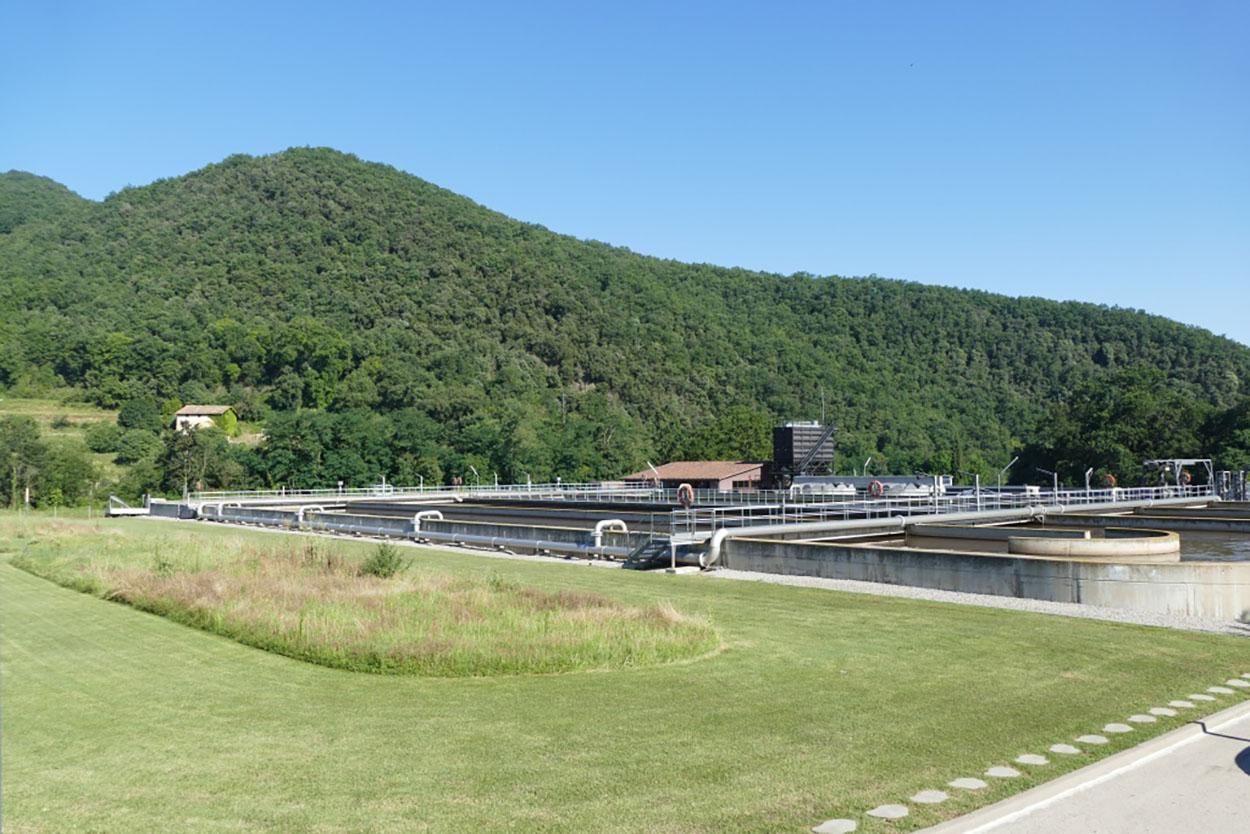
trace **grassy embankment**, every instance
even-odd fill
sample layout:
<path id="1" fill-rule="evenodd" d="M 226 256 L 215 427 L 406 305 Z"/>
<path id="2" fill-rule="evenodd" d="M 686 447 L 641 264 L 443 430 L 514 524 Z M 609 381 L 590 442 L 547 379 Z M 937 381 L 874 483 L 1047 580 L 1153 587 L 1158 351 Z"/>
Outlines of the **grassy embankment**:
<path id="1" fill-rule="evenodd" d="M 627 610 L 666 605 L 715 627 L 724 649 L 693 660 L 586 673 L 460 677 L 361 674 L 293 660 L 52 584 L 4 563 L 22 552 L 19 535 L 62 545 L 47 565 L 72 566 L 75 536 L 92 542 L 89 562 L 116 560 L 118 567 L 157 567 L 154 554 L 173 561 L 170 545 L 225 566 L 245 550 L 295 561 L 302 584 L 317 577 L 289 547 L 298 539 L 263 533 L 145 521 L 57 522 L 0 515 L 0 599 L 6 831 L 293 831 L 800 832 L 828 817 L 850 815 L 1001 764 L 1250 670 L 1250 646 L 1243 639 L 817 590 L 512 561 L 428 550 L 414 551 L 415 565 L 392 582 L 399 586 L 436 574 L 454 585 L 540 588 L 548 594 L 602 595 Z M 1107 747 L 1060 759 L 977 793 L 960 793 L 899 823 L 865 822 L 864 830 L 891 832 L 915 828 L 1001 798 L 1242 698 L 1239 694 L 1111 740 Z M 339 541 L 321 546 L 348 565 L 369 557 L 375 545 Z M 347 572 L 334 585 L 356 582 Z"/>
<path id="2" fill-rule="evenodd" d="M 83 440 L 86 428 L 91 424 L 99 422 L 115 422 L 118 413 L 86 403 L 73 401 L 71 391 L 60 397 L 15 397 L 0 393 L 0 417 L 9 416 L 29 417 L 38 423 L 42 436 L 46 439 Z M 123 472 L 123 467 L 115 463 L 113 453 L 90 453 L 104 481 L 115 480 Z"/>

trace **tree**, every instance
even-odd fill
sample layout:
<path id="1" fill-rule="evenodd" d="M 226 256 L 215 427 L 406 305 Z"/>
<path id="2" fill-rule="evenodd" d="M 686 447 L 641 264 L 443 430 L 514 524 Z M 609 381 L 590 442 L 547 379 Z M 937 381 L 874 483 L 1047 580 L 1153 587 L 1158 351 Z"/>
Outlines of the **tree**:
<path id="1" fill-rule="evenodd" d="M 188 431 L 167 431 L 163 437 L 163 448 L 159 458 L 159 471 L 163 473 L 161 485 L 167 492 L 183 494 L 188 491 L 240 486 L 244 481 L 245 470 L 231 452 L 228 440 L 222 431 L 212 426 Z"/>
<path id="2" fill-rule="evenodd" d="M 64 440 L 50 445 L 40 477 L 40 505 L 60 506 L 65 505 L 73 506 L 83 502 L 89 495 L 92 485 L 98 478 L 97 469 L 86 448 L 81 442 Z"/>
<path id="3" fill-rule="evenodd" d="M 1250 469 L 1250 398 L 1247 398 L 1226 410 L 1213 414 L 1202 430 L 1209 451 L 1218 467 L 1231 470 L 1241 470 Z"/>
<path id="4" fill-rule="evenodd" d="M 40 437 L 39 425 L 30 417 L 0 417 L 0 462 L 4 465 L 7 476 L 0 487 L 5 503 L 16 509 L 21 506 L 27 491 L 35 486 L 37 477 L 43 472 L 46 466 L 48 452 Z"/>
<path id="5" fill-rule="evenodd" d="M 775 422 L 767 413 L 749 406 L 736 406 L 728 409 L 721 415 L 696 427 L 686 442 L 684 456 L 693 459 L 748 460 L 764 461 L 772 458 L 772 429 Z"/>
<path id="6" fill-rule="evenodd" d="M 1200 457 L 1205 448 L 1200 431 L 1213 409 L 1174 387 L 1160 372 L 1149 370 L 1116 371 L 1111 381 L 1091 380 L 1077 387 L 1067 398 L 1053 404 L 1035 440 L 1024 447 L 1013 479 L 1017 482 L 1035 480 L 1037 467 L 1058 471 L 1065 482 L 1081 484 L 1087 467 L 1101 475 L 1112 474 L 1124 485 L 1141 478 L 1141 463 L 1148 458 Z"/>
<path id="7" fill-rule="evenodd" d="M 163 428 L 160 406 L 152 397 L 138 397 L 124 401 L 119 410 L 117 420 L 118 425 L 123 428 L 157 432 Z"/>

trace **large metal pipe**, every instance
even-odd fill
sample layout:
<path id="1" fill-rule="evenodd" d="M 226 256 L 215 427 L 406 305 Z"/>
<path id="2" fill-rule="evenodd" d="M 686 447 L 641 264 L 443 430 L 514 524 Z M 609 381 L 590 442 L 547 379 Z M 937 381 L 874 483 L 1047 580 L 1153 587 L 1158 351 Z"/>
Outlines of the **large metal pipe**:
<path id="1" fill-rule="evenodd" d="M 421 521 L 424 519 L 443 520 L 443 514 L 437 510 L 424 510 L 416 513 L 413 517 L 413 528 L 414 534 L 421 532 Z"/>
<path id="2" fill-rule="evenodd" d="M 620 519 L 615 518 L 611 519 L 604 519 L 597 522 L 592 533 L 592 538 L 594 547 L 598 548 L 602 546 L 602 541 L 604 532 L 610 530 L 625 533 L 629 532 L 628 528 L 625 522 Z"/>
<path id="3" fill-rule="evenodd" d="M 420 539 L 476 546 L 494 549 L 507 549 L 516 548 L 569 553 L 588 556 L 610 556 L 622 558 L 629 556 L 631 548 L 623 547 L 581 544 L 577 543 L 509 537 L 503 537 L 432 531 L 422 531 L 419 535 Z"/>
<path id="4" fill-rule="evenodd" d="M 296 512 L 296 521 L 297 525 L 303 525 L 305 518 L 305 513 L 310 511 L 321 512 L 325 512 L 324 507 L 319 505 L 301 505 Z"/>
<path id="5" fill-rule="evenodd" d="M 1024 508 L 939 514 L 924 514 L 912 516 L 896 516 L 891 519 L 861 519 L 762 525 L 719 529 L 712 534 L 707 551 L 700 556 L 700 565 L 705 568 L 712 566 L 719 560 L 724 541 L 731 538 L 786 536 L 792 534 L 817 533 L 873 528 L 892 523 L 899 532 L 914 524 L 936 524 L 971 521 L 1002 521 L 1028 519 L 1078 511 L 1095 513 L 1133 509 L 1140 507 L 1192 504 L 1195 499 L 1191 497 L 1154 500 L 1111 502 L 1070 507 L 1061 505 L 1040 505 Z"/>

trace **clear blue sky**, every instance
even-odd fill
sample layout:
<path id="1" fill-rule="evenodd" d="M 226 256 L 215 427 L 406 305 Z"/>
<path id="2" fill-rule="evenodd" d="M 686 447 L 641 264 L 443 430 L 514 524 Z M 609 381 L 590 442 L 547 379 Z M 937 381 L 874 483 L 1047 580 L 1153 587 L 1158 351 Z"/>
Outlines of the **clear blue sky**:
<path id="1" fill-rule="evenodd" d="M 1250 2 L 990 2 L 642 3 L 494 3 L 248 2 L 58 3 L 8 3 L 0 62 L 0 166 L 48 175 L 89 197 L 191 170 L 236 152 L 267 153 L 293 145 L 327 145 L 395 165 L 515 217 L 655 255 L 786 272 L 882 276 L 1147 309 L 1250 341 Z"/>

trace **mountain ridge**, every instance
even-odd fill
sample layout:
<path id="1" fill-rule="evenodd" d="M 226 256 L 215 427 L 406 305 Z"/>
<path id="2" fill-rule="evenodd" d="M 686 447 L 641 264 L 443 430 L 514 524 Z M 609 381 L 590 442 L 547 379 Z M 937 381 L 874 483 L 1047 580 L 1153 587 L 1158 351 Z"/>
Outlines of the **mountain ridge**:
<path id="1" fill-rule="evenodd" d="M 121 190 L 101 201 L 24 221 L 0 239 L 0 385 L 71 384 L 104 405 L 139 396 L 238 400 L 245 411 L 416 409 L 443 427 L 442 446 L 512 468 L 518 433 L 528 441 L 573 416 L 591 423 L 587 472 L 611 477 L 605 468 L 694 451 L 701 425 L 741 408 L 770 419 L 819 417 L 822 409 L 843 426 L 841 447 L 857 459 L 873 454 L 893 468 L 988 468 L 1034 429 L 1049 405 L 1078 382 L 1130 367 L 1156 367 L 1169 384 L 1204 402 L 1225 407 L 1250 392 L 1250 350 L 1222 336 L 1129 308 L 1044 300 L 871 277 L 785 275 L 651 257 L 518 221 L 398 169 L 328 149 L 295 148 L 261 157 L 237 154 L 188 174 Z M 624 436 L 630 441 L 614 456 L 604 449 Z"/>

